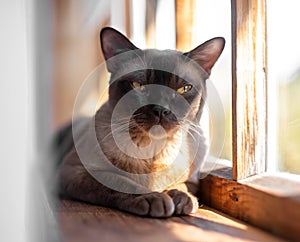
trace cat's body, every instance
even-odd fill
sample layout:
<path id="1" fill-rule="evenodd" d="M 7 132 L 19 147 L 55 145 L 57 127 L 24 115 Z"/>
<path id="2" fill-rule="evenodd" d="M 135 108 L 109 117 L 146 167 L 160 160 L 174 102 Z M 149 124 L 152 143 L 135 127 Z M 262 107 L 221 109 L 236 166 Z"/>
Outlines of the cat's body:
<path id="1" fill-rule="evenodd" d="M 176 214 L 187 214 L 198 208 L 198 204 L 195 195 L 199 186 L 199 177 L 200 167 L 207 153 L 208 148 L 199 123 L 206 96 L 205 80 L 209 75 L 212 67 L 223 50 L 224 42 L 223 38 L 217 38 L 205 43 L 192 51 L 185 54 L 175 51 L 141 50 L 137 48 L 118 32 L 110 28 L 105 28 L 101 33 L 102 50 L 107 61 L 107 68 L 111 75 L 109 94 L 109 100 L 97 112 L 94 119 L 81 127 L 77 136 L 80 140 L 71 145 L 70 151 L 64 158 L 60 168 L 60 183 L 63 192 L 70 197 L 97 204 L 116 208 L 136 214 L 157 217 L 166 217 Z M 89 138 L 82 138 L 87 131 L 92 129 L 95 134 L 96 143 L 88 142 Z M 86 155 L 81 156 L 82 150 L 86 153 L 95 154 L 96 162 L 90 165 Z M 87 148 L 81 150 L 81 144 Z"/>

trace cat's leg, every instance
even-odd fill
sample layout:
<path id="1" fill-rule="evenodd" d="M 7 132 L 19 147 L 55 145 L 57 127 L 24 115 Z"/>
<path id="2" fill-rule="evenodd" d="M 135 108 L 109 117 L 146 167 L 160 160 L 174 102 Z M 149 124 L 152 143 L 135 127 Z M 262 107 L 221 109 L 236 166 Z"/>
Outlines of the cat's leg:
<path id="1" fill-rule="evenodd" d="M 166 193 L 172 198 L 175 206 L 175 209 L 174 214 L 178 215 L 187 214 L 193 213 L 197 211 L 198 207 L 199 207 L 198 198 L 191 193 L 187 184 L 186 183 L 182 183 L 174 185 L 164 192 Z"/>
<path id="2" fill-rule="evenodd" d="M 68 196 L 73 198 L 91 203 L 105 206 L 115 208 L 138 215 L 156 217 L 168 217 L 174 214 L 175 208 L 172 197 L 167 193 L 162 193 L 154 192 L 140 195 L 123 193 L 110 189 L 100 183 L 88 173 L 81 163 L 75 151 L 73 149 L 67 156 L 62 163 L 60 171 L 60 182 L 63 193 Z"/>

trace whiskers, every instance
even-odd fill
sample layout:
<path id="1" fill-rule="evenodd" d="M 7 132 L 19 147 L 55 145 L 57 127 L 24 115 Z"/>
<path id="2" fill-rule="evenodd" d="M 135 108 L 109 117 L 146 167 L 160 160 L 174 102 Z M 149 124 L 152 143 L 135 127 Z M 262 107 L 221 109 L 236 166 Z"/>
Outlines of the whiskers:
<path id="1" fill-rule="evenodd" d="M 196 139 L 195 135 L 199 136 L 203 136 L 201 125 L 186 119 L 178 122 L 181 127 L 181 129 L 190 135 L 194 141 L 197 141 L 197 137 Z"/>
<path id="2" fill-rule="evenodd" d="M 140 117 L 144 114 L 142 113 L 136 113 L 132 115 L 114 118 L 107 128 L 107 132 L 101 140 L 101 142 L 105 142 L 109 138 L 113 137 L 121 142 L 127 142 L 132 139 L 139 138 L 143 139 L 144 136 L 148 135 L 141 129 L 140 124 L 141 126 L 143 121 L 142 117 L 139 121 L 133 120 Z M 180 126 L 181 130 L 188 134 L 194 141 L 198 141 L 197 140 L 204 135 L 203 134 L 200 124 L 194 122 L 187 119 L 183 119 L 185 120 L 178 121 L 178 125 Z M 168 135 L 174 136 L 174 132 L 170 131 Z"/>
<path id="3" fill-rule="evenodd" d="M 129 139 L 130 138 L 129 131 L 131 130 L 135 130 L 139 127 L 138 126 L 133 120 L 135 118 L 141 115 L 141 113 L 137 113 L 126 117 L 114 118 L 114 119 L 107 128 L 109 132 L 101 139 L 101 142 L 105 141 L 108 137 L 110 137 L 114 135 L 122 135 L 123 137 L 122 136 L 123 139 L 127 137 L 126 136 L 127 134 Z"/>

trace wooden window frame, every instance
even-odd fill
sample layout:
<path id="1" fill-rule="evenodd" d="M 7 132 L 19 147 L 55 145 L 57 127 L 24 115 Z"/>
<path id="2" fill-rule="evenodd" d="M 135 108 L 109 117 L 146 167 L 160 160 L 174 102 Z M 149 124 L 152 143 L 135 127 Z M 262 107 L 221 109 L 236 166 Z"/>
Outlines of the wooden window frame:
<path id="1" fill-rule="evenodd" d="M 232 12 L 232 141 L 232 147 L 233 161 L 231 166 L 220 165 L 201 181 L 200 196 L 201 202 L 227 214 L 290 240 L 296 240 L 300 238 L 300 182 L 284 176 L 279 173 L 272 174 L 267 172 L 267 65 L 266 0 L 231 0 Z"/>

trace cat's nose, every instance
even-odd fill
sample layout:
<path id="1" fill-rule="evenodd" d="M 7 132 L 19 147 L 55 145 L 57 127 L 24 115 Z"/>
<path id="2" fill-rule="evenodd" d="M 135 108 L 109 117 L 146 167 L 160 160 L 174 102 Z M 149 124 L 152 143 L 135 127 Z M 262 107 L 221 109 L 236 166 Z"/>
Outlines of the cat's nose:
<path id="1" fill-rule="evenodd" d="M 157 106 L 153 107 L 153 112 L 156 117 L 161 118 L 166 116 L 170 114 L 171 112 L 170 110 L 161 106 Z"/>

